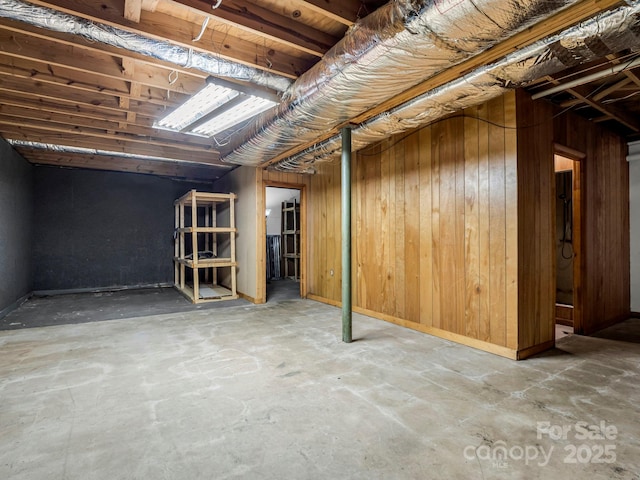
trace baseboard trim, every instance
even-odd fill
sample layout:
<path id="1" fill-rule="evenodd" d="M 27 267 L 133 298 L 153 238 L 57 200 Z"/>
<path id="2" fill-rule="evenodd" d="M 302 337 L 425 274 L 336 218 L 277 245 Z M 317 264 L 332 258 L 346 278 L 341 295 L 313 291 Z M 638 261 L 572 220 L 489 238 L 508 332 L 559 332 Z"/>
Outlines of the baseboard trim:
<path id="1" fill-rule="evenodd" d="M 518 351 L 517 360 L 523 360 L 537 354 L 553 348 L 555 346 L 555 342 L 556 341 L 553 340 L 524 349 Z"/>
<path id="2" fill-rule="evenodd" d="M 585 329 L 583 327 L 583 332 L 580 334 L 588 336 L 592 335 L 602 330 L 610 327 L 616 324 L 624 321 L 630 318 L 633 315 L 630 311 L 628 314 L 626 313 L 611 318 L 599 324 L 595 328 Z"/>
<path id="3" fill-rule="evenodd" d="M 0 319 L 2 319 L 10 313 L 18 308 L 34 294 L 31 292 L 21 297 L 8 306 L 1 310 L 0 311 Z"/>
<path id="4" fill-rule="evenodd" d="M 630 312 L 631 317 L 640 319 L 640 312 L 636 312 L 632 311 L 633 312 Z"/>
<path id="5" fill-rule="evenodd" d="M 144 284 L 125 286 L 112 286 L 106 287 L 84 288 L 72 289 L 50 290 L 37 290 L 31 293 L 35 296 L 52 296 L 83 293 L 96 293 L 113 292 L 129 290 L 133 290 L 155 288 L 162 288 L 173 287 L 174 283 L 155 283 L 153 284 Z"/>
<path id="6" fill-rule="evenodd" d="M 257 299 L 253 297 L 238 291 L 237 294 L 240 298 L 244 299 L 254 304 L 260 304 L 267 303 L 264 301 L 260 301 Z"/>
<path id="7" fill-rule="evenodd" d="M 401 326 L 460 344 L 490 353 L 514 360 L 519 359 L 519 352 L 516 350 L 475 339 L 427 325 L 419 324 L 381 313 L 354 306 L 352 311 L 361 314 L 382 320 Z M 341 302 L 339 302 L 312 294 L 308 294 L 307 298 L 337 307 L 341 307 Z"/>

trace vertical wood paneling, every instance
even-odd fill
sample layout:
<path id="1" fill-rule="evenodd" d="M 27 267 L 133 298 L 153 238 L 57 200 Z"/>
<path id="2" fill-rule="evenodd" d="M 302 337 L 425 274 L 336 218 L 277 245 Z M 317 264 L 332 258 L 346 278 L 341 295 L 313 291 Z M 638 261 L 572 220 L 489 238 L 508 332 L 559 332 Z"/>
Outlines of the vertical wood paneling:
<path id="1" fill-rule="evenodd" d="M 419 270 L 420 280 L 420 323 L 429 326 L 433 326 L 433 263 L 432 222 L 432 189 L 431 132 L 431 128 L 424 128 L 419 132 L 420 153 L 419 159 L 420 175 L 420 202 L 419 206 L 420 216 L 420 231 L 419 244 L 420 266 Z"/>
<path id="2" fill-rule="evenodd" d="M 419 300 L 421 290 L 420 273 L 420 231 L 420 141 L 419 132 L 414 132 L 405 139 L 405 153 L 404 216 L 405 221 L 404 242 L 403 248 L 406 256 L 404 277 L 405 313 L 404 319 L 414 322 L 420 322 L 420 304 Z"/>
<path id="3" fill-rule="evenodd" d="M 422 328 L 433 328 L 504 346 L 517 330 L 517 326 L 507 325 L 507 320 L 517 322 L 517 315 L 507 315 L 517 304 L 517 249 L 517 229 L 507 226 L 508 219 L 517 220 L 517 201 L 507 196 L 515 194 L 515 185 L 507 186 L 506 181 L 516 182 L 516 146 L 514 128 L 514 95 L 508 95 L 489 104 L 465 111 L 465 119 L 458 115 L 413 132 L 394 137 L 368 148 L 355 156 L 353 167 L 354 306 Z M 310 257 L 315 266 L 336 264 L 331 255 L 340 255 L 339 236 L 326 233 L 339 217 L 339 189 L 333 190 L 330 183 L 339 183 L 339 169 L 336 164 L 318 166 L 318 173 L 310 178 L 311 217 L 309 236 L 319 248 L 310 247 Z M 314 274 L 309 292 L 339 303 L 339 290 L 327 289 L 328 279 Z M 505 129 L 505 122 L 510 122 L 511 130 Z"/>
<path id="4" fill-rule="evenodd" d="M 478 134 L 478 234 L 479 267 L 479 298 L 478 329 L 477 338 L 488 343 L 491 339 L 490 325 L 491 321 L 490 303 L 490 230 L 489 163 L 489 125 L 487 121 L 487 104 L 477 106 L 477 117 L 484 120 L 478 120 L 477 124 Z"/>
<path id="5" fill-rule="evenodd" d="M 405 142 L 399 142 L 394 145 L 395 167 L 395 175 L 393 180 L 395 183 L 395 202 L 393 206 L 395 210 L 393 230 L 395 234 L 395 252 L 393 256 L 395 263 L 395 309 L 392 315 L 405 319 L 405 304 L 406 300 L 405 295 L 405 269 L 406 265 L 405 232 L 406 225 L 405 220 L 405 191 L 404 187 L 405 179 Z"/>
<path id="6" fill-rule="evenodd" d="M 553 340 L 555 289 L 555 273 L 553 269 L 555 252 L 552 230 L 555 219 L 555 207 L 550 206 L 554 196 L 554 187 L 550 180 L 553 173 L 553 141 L 552 106 L 547 102 L 540 102 L 534 105 L 527 93 L 519 91 L 516 98 L 518 131 L 518 196 L 517 200 L 518 208 L 518 346 L 521 351 Z"/>
<path id="7" fill-rule="evenodd" d="M 353 193 L 354 305 L 402 321 L 450 332 L 524 352 L 550 344 L 554 337 L 554 307 L 555 289 L 553 231 L 553 141 L 587 154 L 580 162 L 583 211 L 582 302 L 576 311 L 583 311 L 584 333 L 589 333 L 629 314 L 628 166 L 624 160 L 625 146 L 621 138 L 597 125 L 570 114 L 553 118 L 553 107 L 545 102 L 532 102 L 524 92 L 517 92 L 465 111 L 465 118 L 447 118 L 419 131 L 393 137 L 355 156 L 353 164 Z M 317 165 L 318 173 L 309 178 L 309 292 L 335 302 L 340 302 L 340 224 L 339 167 L 338 163 Z M 334 277 L 327 276 L 333 267 Z"/>
<path id="8" fill-rule="evenodd" d="M 489 199 L 490 207 L 489 218 L 490 240 L 489 250 L 490 264 L 490 333 L 491 343 L 506 345 L 506 294 L 505 271 L 506 244 L 505 183 L 505 167 L 504 120 L 504 111 L 503 96 L 488 102 L 488 115 L 492 123 L 489 126 L 489 151 L 491 151 L 489 177 Z"/>
<path id="9" fill-rule="evenodd" d="M 515 92 L 511 92 L 505 95 L 505 132 L 505 198 L 511 205 L 506 210 L 506 346 L 513 349 L 518 349 L 518 266 L 517 262 L 518 254 L 518 202 L 517 179 L 518 175 L 517 168 L 517 132 Z"/>
<path id="10" fill-rule="evenodd" d="M 441 257 L 441 241 L 440 220 L 441 216 L 440 197 L 440 191 L 442 185 L 440 171 L 440 160 L 439 143 L 443 140 L 440 133 L 440 124 L 436 123 L 433 127 L 427 127 L 432 131 L 430 148 L 432 161 L 432 190 L 431 194 L 432 198 L 432 253 L 433 263 L 432 270 L 433 292 L 433 305 L 432 309 L 433 313 L 432 324 L 434 328 L 442 328 L 441 293 L 442 288 L 441 281 L 441 274 L 442 270 Z"/>
<path id="11" fill-rule="evenodd" d="M 477 109 L 472 109 L 469 117 L 464 119 L 464 138 L 465 208 L 465 220 L 466 218 L 464 245 L 465 251 L 465 291 L 466 295 L 464 320 L 466 329 L 465 335 L 479 339 L 480 282 L 480 252 L 479 229 L 479 136 L 478 125 L 479 121 L 470 115 L 477 115 Z"/>
<path id="12" fill-rule="evenodd" d="M 585 154 L 585 158 L 579 161 L 581 174 L 582 231 L 581 286 L 580 296 L 581 333 L 589 334 L 629 316 L 630 305 L 629 292 L 629 268 L 630 256 L 629 233 L 629 193 L 628 164 L 626 160 L 626 144 L 623 138 L 601 126 L 573 114 L 558 115 L 553 121 L 556 143 Z"/>
<path id="13" fill-rule="evenodd" d="M 455 164 L 455 218 L 455 242 L 454 246 L 455 254 L 455 270 L 456 274 L 455 289 L 456 308 L 455 313 L 455 322 L 452 328 L 453 332 L 464 335 L 466 331 L 465 317 L 466 293 L 465 250 L 465 233 L 466 225 L 465 208 L 466 204 L 465 191 L 465 169 L 464 146 L 464 119 L 460 117 L 454 117 L 452 124 L 454 132 L 454 148 L 451 161 Z"/>

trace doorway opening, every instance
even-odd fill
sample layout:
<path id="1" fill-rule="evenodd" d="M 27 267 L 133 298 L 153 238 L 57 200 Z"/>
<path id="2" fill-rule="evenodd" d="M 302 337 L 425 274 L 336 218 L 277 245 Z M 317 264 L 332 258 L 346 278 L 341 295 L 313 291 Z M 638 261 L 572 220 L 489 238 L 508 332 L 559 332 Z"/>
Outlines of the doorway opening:
<path id="1" fill-rule="evenodd" d="M 580 161 L 561 154 L 557 152 L 554 157 L 555 173 L 555 229 L 554 233 L 555 249 L 555 256 L 554 260 L 556 280 L 555 301 L 555 311 L 556 339 L 575 333 L 581 333 L 580 302 L 579 296 L 580 288 L 580 248 L 581 244 L 580 173 Z"/>
<path id="2" fill-rule="evenodd" d="M 301 227 L 301 189 L 266 186 L 265 191 L 266 275 L 266 302 L 292 299 L 301 297 L 302 254 Z"/>

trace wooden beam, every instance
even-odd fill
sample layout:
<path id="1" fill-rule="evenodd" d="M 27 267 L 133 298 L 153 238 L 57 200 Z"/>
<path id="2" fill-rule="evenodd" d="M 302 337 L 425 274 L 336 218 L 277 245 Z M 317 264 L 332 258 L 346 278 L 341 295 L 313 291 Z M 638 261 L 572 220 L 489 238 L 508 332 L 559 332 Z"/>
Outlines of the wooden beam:
<path id="1" fill-rule="evenodd" d="M 124 13 L 125 18 L 134 22 L 138 23 L 140 20 L 142 5 L 142 0 L 125 0 Z"/>
<path id="2" fill-rule="evenodd" d="M 114 142 L 125 142 L 146 145 L 152 145 L 162 147 L 178 148 L 186 154 L 193 154 L 212 155 L 219 156 L 218 152 L 213 149 L 212 145 L 207 146 L 201 145 L 194 145 L 186 142 L 178 144 L 177 143 L 149 135 L 136 135 L 125 131 L 109 130 L 77 126 L 72 126 L 62 123 L 55 123 L 51 121 L 41 120 L 25 117 L 18 117 L 7 114 L 0 114 L 0 125 L 18 127 L 62 134 L 70 134 L 97 139 L 103 139 Z"/>
<path id="3" fill-rule="evenodd" d="M 613 93 L 620 90 L 625 86 L 631 83 L 631 79 L 625 78 L 620 81 L 603 90 L 592 96 L 591 95 L 592 100 L 597 101 L 601 100 Z M 563 108 L 568 108 L 585 103 L 579 98 L 573 98 L 575 99 L 568 100 L 559 104 Z M 556 84 L 560 84 L 561 82 L 556 82 L 553 77 L 547 76 L 551 82 Z"/>
<path id="4" fill-rule="evenodd" d="M 23 81 L 21 82 L 11 77 L 7 78 L 0 74 L 0 92 L 4 92 L 9 95 L 16 93 L 21 95 L 34 96 L 46 100 L 51 100 L 57 102 L 70 103 L 88 107 L 96 107 L 113 111 L 122 112 L 119 103 L 118 98 L 111 95 L 104 95 L 99 93 L 95 93 L 88 97 L 84 92 L 79 92 L 67 87 L 34 82 L 27 84 Z M 167 110 L 163 107 L 147 103 L 137 102 L 133 102 L 131 109 L 137 113 L 153 118 L 157 118 Z"/>
<path id="5" fill-rule="evenodd" d="M 210 138 L 158 129 L 148 126 L 142 127 L 135 124 L 135 119 L 130 121 L 128 116 L 135 113 L 127 111 L 127 118 L 111 119 L 102 119 L 98 114 L 92 118 L 77 112 L 71 113 L 64 113 L 21 105 L 17 102 L 3 102 L 0 97 L 0 115 L 35 121 L 45 121 L 52 125 L 56 124 L 74 128 L 88 128 L 105 131 L 112 131 L 116 133 L 135 135 L 142 138 L 148 138 L 160 140 L 163 144 L 176 145 L 186 145 L 196 150 L 210 151 L 214 150 Z M 127 123 L 126 128 L 117 128 L 120 123 Z"/>
<path id="6" fill-rule="evenodd" d="M 599 92 L 592 97 L 593 101 L 598 101 L 603 99 L 613 93 L 619 90 L 623 87 L 632 82 L 630 78 L 624 78 L 607 88 Z"/>
<path id="7" fill-rule="evenodd" d="M 614 120 L 626 126 L 635 132 L 640 132 L 640 121 L 636 119 L 636 117 L 629 114 L 623 110 L 613 105 L 605 105 L 598 101 L 592 93 L 588 86 L 582 85 L 565 90 L 569 93 L 582 103 L 583 103 L 597 110 L 609 118 L 609 120 Z M 562 85 L 561 81 L 555 79 L 551 76 L 547 76 L 551 82 L 557 85 Z"/>
<path id="8" fill-rule="evenodd" d="M 97 23 L 109 25 L 161 41 L 165 41 L 205 53 L 215 53 L 218 57 L 254 67 L 291 78 L 295 78 L 307 69 L 311 62 L 307 59 L 264 48 L 264 44 L 249 41 L 215 30 L 195 44 L 192 39 L 197 35 L 196 27 L 193 23 L 168 15 L 157 12 L 145 12 L 139 24 L 124 18 L 123 3 L 117 0 L 104 0 L 100 2 L 80 2 L 73 0 L 32 0 L 34 4 L 58 10 L 65 13 L 87 19 Z"/>
<path id="9" fill-rule="evenodd" d="M 0 133 L 6 139 L 29 141 L 47 144 L 64 145 L 103 150 L 118 153 L 126 153 L 171 159 L 184 162 L 218 165 L 227 165 L 220 162 L 219 155 L 212 152 L 200 153 L 188 150 L 183 150 L 178 146 L 162 146 L 131 142 L 127 139 L 113 139 L 80 135 L 72 133 L 62 133 L 53 129 L 45 129 L 10 125 L 0 122 Z"/>
<path id="10" fill-rule="evenodd" d="M 38 150 L 34 150 L 18 147 L 17 150 L 32 164 L 114 171 L 147 174 L 162 176 L 211 181 L 221 177 L 228 172 L 228 168 L 209 165 L 203 166 L 195 166 L 157 160 L 147 160 L 124 157 L 96 155 L 91 155 L 72 153 L 50 152 Z"/>
<path id="11" fill-rule="evenodd" d="M 142 0 L 142 9 L 152 12 L 154 12 L 156 9 L 159 2 L 159 0 Z"/>
<path id="12" fill-rule="evenodd" d="M 639 87 L 640 87 L 640 77 L 635 74 L 633 70 L 624 70 L 620 73 L 622 73 Z M 620 58 L 617 54 L 612 54 L 605 57 L 615 64 L 619 64 L 624 62 L 624 60 Z"/>
<path id="13" fill-rule="evenodd" d="M 352 26 L 359 17 L 360 10 L 362 7 L 362 2 L 359 0 L 300 0 L 299 3 L 312 10 L 328 17 L 347 26 Z"/>
<path id="14" fill-rule="evenodd" d="M 263 8 L 245 0 L 239 0 L 223 1 L 218 8 L 212 10 L 211 3 L 203 0 L 174 0 L 175 2 L 188 8 L 214 17 L 221 22 L 247 32 L 288 46 L 321 58 L 339 39 L 289 18 L 278 14 L 270 10 Z"/>
<path id="15" fill-rule="evenodd" d="M 71 71 L 62 67 L 53 67 L 25 60 L 13 61 L 0 53 L 0 74 L 4 77 L 12 77 L 22 79 L 31 82 L 54 85 L 58 87 L 74 90 L 79 94 L 88 93 L 92 96 L 96 94 L 118 97 L 126 97 L 144 101 L 150 104 L 157 105 L 162 108 L 173 107 L 186 100 L 190 95 L 178 92 L 172 93 L 170 98 L 166 91 L 153 87 L 146 87 L 143 92 L 140 83 L 134 82 L 139 86 L 132 96 L 130 82 L 123 80 L 115 80 L 111 78 L 93 75 L 89 73 Z"/>
<path id="16" fill-rule="evenodd" d="M 117 56 L 96 48 L 96 44 L 75 45 L 74 43 L 28 31 L 21 31 L 0 23 L 0 43 L 2 47 L 1 54 L 10 57 L 27 61 L 40 62 L 45 66 L 60 67 L 72 71 L 85 72 L 121 81 L 124 77 L 138 82 L 145 86 L 178 92 L 188 92 L 200 90 L 208 74 L 202 72 L 195 72 L 177 67 L 170 69 L 156 62 L 148 63 L 140 59 L 121 55 Z M 125 68 L 135 66 L 133 77 L 128 75 Z M 173 71 L 178 80 L 174 82 L 169 81 L 169 76 Z"/>

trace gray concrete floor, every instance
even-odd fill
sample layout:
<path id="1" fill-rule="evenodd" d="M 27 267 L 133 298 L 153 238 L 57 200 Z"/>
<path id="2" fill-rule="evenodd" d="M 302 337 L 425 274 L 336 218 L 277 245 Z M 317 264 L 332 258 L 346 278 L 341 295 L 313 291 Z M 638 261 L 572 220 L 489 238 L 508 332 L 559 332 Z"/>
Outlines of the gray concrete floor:
<path id="1" fill-rule="evenodd" d="M 559 341 L 556 350 L 522 362 L 508 360 L 370 318 L 354 314 L 354 343 L 346 345 L 340 341 L 340 310 L 315 302 L 301 299 L 201 310 L 0 332 L 0 479 L 423 479 L 434 478 L 461 479 L 640 479 L 639 359 L 640 320 L 629 320 L 594 337 L 568 336 Z M 594 432 L 604 426 L 606 438 L 582 438 L 587 425 Z"/>
<path id="2" fill-rule="evenodd" d="M 230 300 L 193 304 L 172 287 L 70 294 L 50 296 L 34 296 L 19 308 L 0 320 L 0 330 L 9 330 L 78 323 L 84 323 L 118 319 L 136 318 L 144 316 L 173 313 L 181 313 L 243 305 L 250 305 L 251 303 L 243 299 Z"/>
<path id="3" fill-rule="evenodd" d="M 267 295 L 267 302 L 300 299 L 300 283 L 290 279 L 284 278 L 282 279 L 269 281 L 266 285 Z"/>

